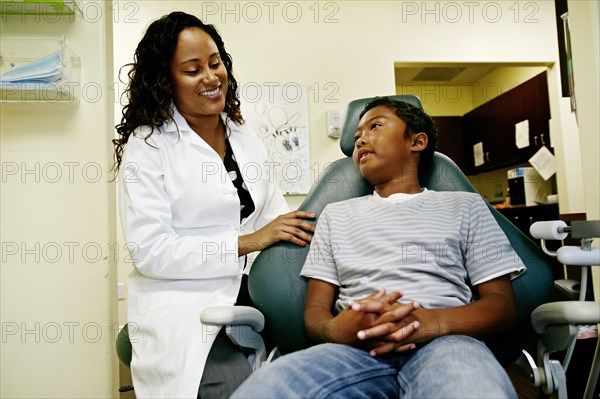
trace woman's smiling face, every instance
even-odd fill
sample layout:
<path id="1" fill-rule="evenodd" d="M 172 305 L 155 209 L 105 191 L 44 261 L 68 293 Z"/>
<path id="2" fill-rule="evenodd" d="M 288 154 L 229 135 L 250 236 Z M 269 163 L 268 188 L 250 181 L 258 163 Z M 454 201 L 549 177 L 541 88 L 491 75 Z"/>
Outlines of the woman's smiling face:
<path id="1" fill-rule="evenodd" d="M 173 100 L 180 113 L 185 117 L 204 117 L 217 115 L 224 111 L 228 85 L 228 77 L 226 68 L 221 59 L 217 45 L 208 33 L 197 27 L 185 28 L 180 32 L 176 49 L 170 63 L 170 70 L 173 92 Z"/>

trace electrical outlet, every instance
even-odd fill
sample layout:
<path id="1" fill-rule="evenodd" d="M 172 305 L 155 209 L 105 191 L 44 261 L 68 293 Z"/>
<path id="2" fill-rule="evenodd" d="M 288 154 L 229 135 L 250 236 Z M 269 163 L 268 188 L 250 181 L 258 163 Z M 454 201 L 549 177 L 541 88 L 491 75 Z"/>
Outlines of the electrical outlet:
<path id="1" fill-rule="evenodd" d="M 118 300 L 124 300 L 125 298 L 125 283 L 118 283 L 117 288 L 117 292 Z"/>
<path id="2" fill-rule="evenodd" d="M 339 138 L 341 134 L 342 127 L 342 123 L 341 114 L 340 110 L 334 109 L 336 110 L 328 110 L 326 118 L 327 122 L 327 135 L 332 138 Z"/>

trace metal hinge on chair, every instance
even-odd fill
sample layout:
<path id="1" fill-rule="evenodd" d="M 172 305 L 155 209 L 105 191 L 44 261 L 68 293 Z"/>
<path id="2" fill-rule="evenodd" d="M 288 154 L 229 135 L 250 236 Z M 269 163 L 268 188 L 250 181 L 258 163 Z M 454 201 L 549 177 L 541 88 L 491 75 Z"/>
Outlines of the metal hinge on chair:
<path id="1" fill-rule="evenodd" d="M 531 355 L 523 349 L 521 357 L 517 361 L 517 365 L 529 372 L 529 375 L 535 387 L 541 388 L 544 393 L 558 399 L 567 399 L 566 376 L 561 364 L 556 360 L 550 359 L 547 352 L 543 357 L 542 367 L 538 367 Z"/>

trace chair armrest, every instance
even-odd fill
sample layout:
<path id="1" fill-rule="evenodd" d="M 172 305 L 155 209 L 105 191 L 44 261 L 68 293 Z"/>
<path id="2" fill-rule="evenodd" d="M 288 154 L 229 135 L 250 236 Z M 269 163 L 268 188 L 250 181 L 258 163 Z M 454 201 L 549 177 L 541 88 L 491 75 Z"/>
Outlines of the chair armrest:
<path id="1" fill-rule="evenodd" d="M 534 329 L 538 334 L 542 334 L 552 325 L 583 325 L 596 324 L 600 323 L 600 303 L 589 301 L 588 302 L 574 301 L 563 301 L 561 302 L 553 302 L 540 305 L 534 310 L 531 316 L 532 324 Z"/>
<path id="2" fill-rule="evenodd" d="M 201 322 L 205 324 L 222 326 L 229 325 L 250 325 L 254 331 L 259 332 L 263 330 L 265 322 L 263 314 L 255 308 L 246 306 L 221 306 L 219 307 L 210 307 L 203 310 L 200 317 Z"/>
<path id="3" fill-rule="evenodd" d="M 250 348 L 255 350 L 255 354 L 249 356 L 248 359 L 254 372 L 262 365 L 266 358 L 266 350 L 264 341 L 259 333 L 263 330 L 265 322 L 263 314 L 255 308 L 246 306 L 222 306 L 220 307 L 210 307 L 203 310 L 200 317 L 201 322 L 208 325 L 222 326 L 226 326 L 226 334 L 233 343 L 243 348 Z"/>

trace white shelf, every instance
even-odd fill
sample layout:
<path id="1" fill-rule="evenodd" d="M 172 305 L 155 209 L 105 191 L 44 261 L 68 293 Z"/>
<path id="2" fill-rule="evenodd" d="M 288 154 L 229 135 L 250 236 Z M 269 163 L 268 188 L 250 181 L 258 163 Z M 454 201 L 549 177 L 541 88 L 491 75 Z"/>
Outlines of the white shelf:
<path id="1" fill-rule="evenodd" d="M 81 13 L 80 7 L 78 5 L 78 0 L 0 0 L 0 14 L 19 15 L 31 14 L 40 15 L 73 15 L 77 12 Z"/>
<path id="2" fill-rule="evenodd" d="M 18 81 L 10 83 L 0 81 L 0 103 L 39 103 L 50 104 L 54 103 L 67 104 L 75 104 L 79 102 L 80 84 L 80 58 L 66 46 L 64 38 L 56 39 L 37 39 L 27 38 L 17 39 L 1 39 L 0 62 L 0 75 L 25 65 L 31 64 L 51 54 L 59 52 L 61 58 L 57 80 L 42 82 Z"/>

